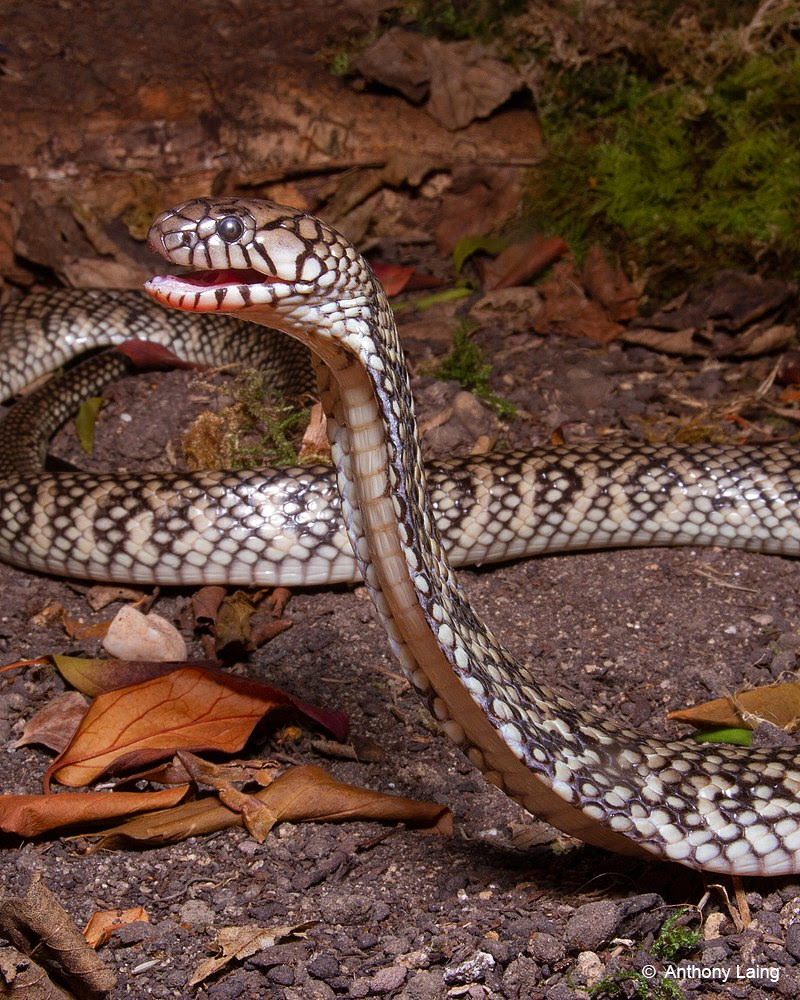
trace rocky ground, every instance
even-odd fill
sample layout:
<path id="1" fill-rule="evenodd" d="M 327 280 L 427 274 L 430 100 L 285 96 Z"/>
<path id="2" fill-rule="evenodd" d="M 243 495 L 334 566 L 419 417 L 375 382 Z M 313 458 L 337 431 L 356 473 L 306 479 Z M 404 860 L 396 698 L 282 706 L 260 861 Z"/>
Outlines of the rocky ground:
<path id="1" fill-rule="evenodd" d="M 99 954 L 119 975 L 113 998 L 186 996 L 188 975 L 208 956 L 222 926 L 311 924 L 302 936 L 269 946 L 194 989 L 195 997 L 543 997 L 558 1000 L 584 996 L 599 983 L 607 996 L 665 996 L 666 959 L 653 957 L 654 941 L 671 914 L 703 932 L 699 944 L 679 955 L 694 965 L 761 976 L 759 981 L 693 982 L 680 986 L 689 996 L 794 996 L 800 982 L 800 885 L 793 879 L 744 881 L 751 922 L 741 927 L 730 882 L 659 864 L 633 862 L 559 838 L 489 786 L 440 732 L 398 673 L 362 588 L 343 587 L 293 596 L 289 610 L 295 626 L 251 656 L 246 670 L 309 700 L 349 713 L 353 734 L 376 741 L 381 759 L 368 764 L 321 759 L 310 746 L 312 731 L 290 746 L 254 745 L 252 754 L 321 762 L 338 776 L 360 785 L 448 803 L 455 816 L 455 834 L 447 838 L 365 823 L 279 825 L 261 846 L 239 829 L 152 850 L 86 853 L 82 840 L 4 841 L 2 867 L 5 892 L 19 893 L 37 872 L 80 927 L 95 909 L 143 906 L 150 921 L 124 927 Z M 657 550 L 563 555 L 461 572 L 467 593 L 518 656 L 535 666 L 538 675 L 579 704 L 653 732 L 676 732 L 664 719 L 664 711 L 783 676 L 799 643 L 795 564 L 789 560 L 718 550 Z M 752 369 L 681 364 L 643 349 L 529 337 L 495 387 L 537 418 L 519 417 L 504 434 L 515 445 L 559 424 L 578 437 L 590 428 L 634 426 L 635 418 L 663 419 L 670 391 L 688 387 L 709 403 L 736 389 Z M 112 401 L 101 416 L 94 464 L 155 465 L 175 427 L 175 413 L 194 392 L 180 372 L 126 379 L 108 393 Z M 34 624 L 34 615 L 56 600 L 74 617 L 91 618 L 81 587 L 2 566 L 2 657 L 4 661 L 77 648 L 57 626 Z M 33 747 L 12 747 L 25 719 L 64 687 L 53 669 L 34 667 L 0 681 L 3 791 L 36 792 L 49 756 Z M 423 422 L 438 414 L 458 389 L 420 378 Z M 187 594 L 164 592 L 154 608 L 166 617 L 177 616 Z M 495 358 L 510 345 L 483 334 L 484 346 Z M 63 455 L 75 457 L 69 432 L 58 443 Z M 424 353 L 410 337 L 411 355 Z"/>

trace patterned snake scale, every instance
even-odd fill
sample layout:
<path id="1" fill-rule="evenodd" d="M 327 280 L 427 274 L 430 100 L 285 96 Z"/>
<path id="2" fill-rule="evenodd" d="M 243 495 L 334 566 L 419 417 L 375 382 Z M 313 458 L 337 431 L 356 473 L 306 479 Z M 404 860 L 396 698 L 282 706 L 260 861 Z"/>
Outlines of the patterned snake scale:
<path id="1" fill-rule="evenodd" d="M 386 296 L 363 258 L 341 235 L 308 214 L 269 203 L 234 199 L 196 199 L 161 215 L 151 227 L 150 246 L 172 263 L 194 269 L 185 275 L 152 278 L 146 289 L 156 301 L 187 313 L 211 312 L 215 321 L 229 322 L 228 313 L 289 334 L 311 349 L 331 440 L 342 513 L 355 558 L 396 656 L 447 732 L 490 780 L 532 812 L 587 842 L 628 854 L 658 857 L 717 872 L 776 875 L 800 870 L 800 766 L 791 750 L 700 749 L 648 737 L 577 709 L 548 690 L 502 646 L 468 603 L 455 578 L 447 555 L 479 561 L 541 551 L 625 544 L 722 544 L 791 555 L 800 552 L 798 477 L 786 449 L 601 447 L 505 456 L 490 469 L 480 462 L 442 468 L 428 494 L 407 370 Z M 267 473 L 172 474 L 134 478 L 34 471 L 41 458 L 41 429 L 27 430 L 41 404 L 35 394 L 13 407 L 0 430 L 0 557 L 33 568 L 96 578 L 181 582 L 269 579 L 280 544 L 261 541 Z M 303 475 L 316 484 L 320 471 L 298 470 L 290 500 L 275 503 L 296 534 L 287 552 L 298 582 L 323 582 L 326 563 L 337 567 L 325 579 L 346 579 L 342 553 L 333 543 L 333 501 L 322 489 L 303 507 Z M 100 375 L 82 365 L 67 375 L 53 426 Z M 467 537 L 478 544 L 471 557 Z"/>

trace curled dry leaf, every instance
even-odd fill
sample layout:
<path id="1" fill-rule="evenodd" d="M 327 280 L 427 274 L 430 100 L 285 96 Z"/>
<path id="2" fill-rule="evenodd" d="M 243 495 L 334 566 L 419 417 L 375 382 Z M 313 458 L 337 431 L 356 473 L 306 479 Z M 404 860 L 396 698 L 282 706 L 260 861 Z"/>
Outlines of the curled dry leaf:
<path id="1" fill-rule="evenodd" d="M 257 722 L 274 707 L 289 705 L 328 728 L 335 735 L 347 731 L 347 721 L 341 713 L 317 708 L 273 687 L 219 671 L 191 667 L 177 670 L 154 679 L 99 695 L 90 707 L 69 747 L 53 763 L 45 774 L 45 789 L 52 778 L 72 787 L 87 784 L 103 773 L 112 769 L 118 772 L 144 766 L 171 756 L 176 749 L 237 751 L 244 745 Z"/>
<path id="2" fill-rule="evenodd" d="M 523 243 L 513 243 L 503 249 L 495 259 L 482 262 L 481 271 L 484 288 L 489 291 L 524 285 L 532 278 L 566 253 L 568 248 L 562 237 L 548 237 L 538 234 Z"/>
<path id="3" fill-rule="evenodd" d="M 182 801 L 188 792 L 188 784 L 178 787 L 150 793 L 130 792 L 90 792 L 35 795 L 0 795 L 0 831 L 26 837 L 34 837 L 47 832 L 65 827 L 93 824 L 156 809 L 167 809 Z"/>
<path id="4" fill-rule="evenodd" d="M 23 897 L 5 897 L 0 903 L 0 937 L 6 938 L 21 952 L 35 955 L 37 963 L 54 979 L 66 987 L 71 995 L 92 1000 L 109 992 L 116 985 L 116 976 L 95 954 L 60 903 L 41 881 L 39 876 L 34 876 Z"/>
<path id="5" fill-rule="evenodd" d="M 378 792 L 340 782 L 315 765 L 292 767 L 267 787 L 246 797 L 258 800 L 274 817 L 273 822 L 294 821 L 372 820 L 386 822 L 402 822 L 426 831 L 448 836 L 452 834 L 452 815 L 446 806 Z M 245 825 L 241 811 L 225 806 L 215 798 L 206 798 L 154 814 L 137 817 L 102 833 L 97 848 L 110 848 L 132 843 L 154 845 L 173 843 L 191 836 L 213 833 L 229 827 Z"/>
<path id="6" fill-rule="evenodd" d="M 33 716 L 26 724 L 22 735 L 14 744 L 15 749 L 30 744 L 39 744 L 60 753 L 66 748 L 87 710 L 88 702 L 79 691 L 70 691 L 57 696 Z"/>
<path id="7" fill-rule="evenodd" d="M 144 907 L 138 906 L 122 910 L 117 909 L 111 910 L 94 911 L 84 929 L 83 934 L 89 945 L 96 950 L 108 941 L 114 932 L 124 925 L 139 922 L 150 922 Z"/>
<path id="8" fill-rule="evenodd" d="M 74 994 L 68 993 L 53 983 L 42 968 L 30 957 L 10 946 L 0 946 L 0 986 L 9 1000 L 73 1000 Z"/>
<path id="9" fill-rule="evenodd" d="M 117 612 L 108 629 L 103 642 L 104 647 L 111 655 L 124 660 L 161 660 L 170 661 L 185 660 L 187 653 L 185 641 L 176 628 L 162 617 L 153 613 L 146 615 L 131 606 L 124 606 Z"/>

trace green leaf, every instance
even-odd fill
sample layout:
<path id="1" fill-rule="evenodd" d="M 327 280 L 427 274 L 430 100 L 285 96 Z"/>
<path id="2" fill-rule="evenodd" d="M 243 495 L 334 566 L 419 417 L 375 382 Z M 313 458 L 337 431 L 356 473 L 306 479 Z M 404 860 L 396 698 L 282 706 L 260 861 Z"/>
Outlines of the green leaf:
<path id="1" fill-rule="evenodd" d="M 732 728 L 725 727 L 721 728 L 704 730 L 694 735 L 694 741 L 701 743 L 722 743 L 747 747 L 751 746 L 753 734 L 752 730 L 744 728 Z"/>
<path id="2" fill-rule="evenodd" d="M 466 260 L 476 252 L 483 251 L 493 256 L 501 252 L 508 245 L 508 239 L 495 235 L 483 234 L 465 236 L 458 241 L 453 250 L 453 263 L 456 274 L 460 274 L 462 268 Z"/>
<path id="3" fill-rule="evenodd" d="M 103 397 L 90 397 L 81 404 L 75 422 L 76 433 L 82 449 L 88 454 L 92 454 L 94 443 L 94 437 L 96 421 L 101 408 L 105 405 L 106 401 Z"/>
<path id="4" fill-rule="evenodd" d="M 456 287 L 432 294 L 415 300 L 414 304 L 418 310 L 423 311 L 437 304 L 460 299 L 467 297 L 472 294 L 472 289 L 464 287 Z"/>

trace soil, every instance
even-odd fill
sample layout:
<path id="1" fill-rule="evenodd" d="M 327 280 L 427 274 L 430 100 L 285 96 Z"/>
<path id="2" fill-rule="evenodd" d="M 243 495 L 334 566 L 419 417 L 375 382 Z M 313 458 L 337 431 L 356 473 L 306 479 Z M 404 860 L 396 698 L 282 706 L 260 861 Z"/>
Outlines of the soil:
<path id="1" fill-rule="evenodd" d="M 325 760 L 310 746 L 315 733 L 305 729 L 296 743 L 250 745 L 250 754 L 321 763 L 339 778 L 368 787 L 448 803 L 455 817 L 455 835 L 447 838 L 367 823 L 279 825 L 261 846 L 240 829 L 153 850 L 86 853 L 82 840 L 4 841 L 1 870 L 5 892 L 20 893 L 37 872 L 80 927 L 96 909 L 144 906 L 150 921 L 123 928 L 99 953 L 119 976 L 112 997 L 289 998 L 368 997 L 583 998 L 598 981 L 624 991 L 623 973 L 655 967 L 654 999 L 667 966 L 649 953 L 666 918 L 684 907 L 695 927 L 702 907 L 706 937 L 690 955 L 695 965 L 761 975 L 760 981 L 692 982 L 692 996 L 795 996 L 800 985 L 797 878 L 744 881 L 752 922 L 744 929 L 733 924 L 731 883 L 669 865 L 633 862 L 560 837 L 489 786 L 442 734 L 398 672 L 361 586 L 294 594 L 289 607 L 294 626 L 248 658 L 246 672 L 308 699 L 349 713 L 353 735 L 374 740 L 382 754 L 373 764 Z M 676 732 L 663 718 L 667 710 L 774 679 L 793 663 L 800 617 L 791 560 L 721 550 L 661 549 L 561 555 L 460 572 L 470 598 L 520 658 L 535 665 L 540 678 L 583 706 L 652 732 Z M 714 379 L 641 348 L 527 337 L 527 348 L 493 385 L 536 418 L 518 417 L 505 433 L 514 444 L 542 437 L 556 414 L 572 436 L 664 415 L 668 391 L 690 385 L 710 402 L 730 392 L 762 362 L 719 368 Z M 91 465 L 137 467 L 164 464 L 163 442 L 175 435 L 177 410 L 198 408 L 188 372 L 171 372 L 122 380 L 107 393 Z M 88 610 L 81 585 L 2 567 L 2 661 L 56 652 L 97 653 L 94 643 L 72 644 L 57 625 L 33 624 L 34 615 L 53 600 L 86 621 L 108 617 Z M 0 688 L 0 733 L 4 792 L 37 792 L 50 756 L 34 747 L 12 748 L 25 720 L 64 687 L 49 666 L 3 676 Z M 220 927 L 293 925 L 311 921 L 304 935 L 259 951 L 190 991 L 186 979 L 212 949 Z M 442 405 L 442 384 L 417 377 L 423 420 Z M 176 619 L 188 595 L 165 590 L 154 605 L 159 613 Z M 509 340 L 487 330 L 480 336 L 491 357 L 509 349 Z M 78 454 L 69 429 L 56 440 L 55 450 L 68 459 Z M 413 362 L 420 341 L 408 339 Z"/>

